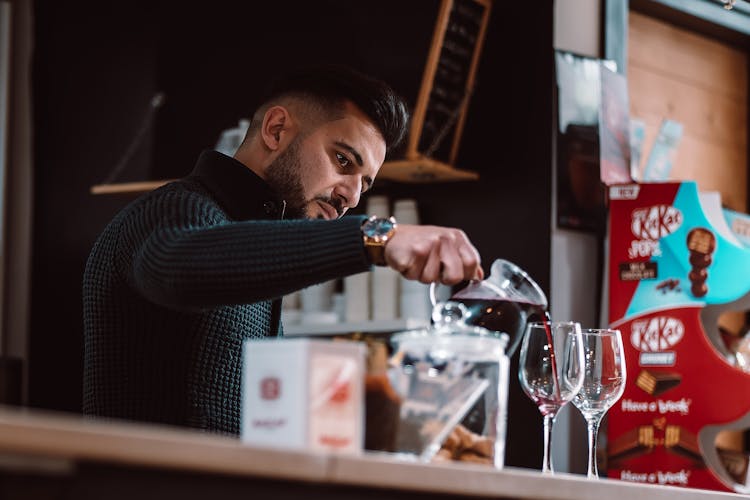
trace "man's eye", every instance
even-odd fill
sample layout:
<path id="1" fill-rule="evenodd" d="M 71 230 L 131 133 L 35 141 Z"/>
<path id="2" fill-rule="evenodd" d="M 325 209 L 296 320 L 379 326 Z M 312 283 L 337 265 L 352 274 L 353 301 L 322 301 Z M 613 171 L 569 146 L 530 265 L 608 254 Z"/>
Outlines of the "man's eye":
<path id="1" fill-rule="evenodd" d="M 336 152 L 336 157 L 338 161 L 342 167 L 348 167 L 351 163 L 349 159 L 344 155 L 340 153 Z"/>

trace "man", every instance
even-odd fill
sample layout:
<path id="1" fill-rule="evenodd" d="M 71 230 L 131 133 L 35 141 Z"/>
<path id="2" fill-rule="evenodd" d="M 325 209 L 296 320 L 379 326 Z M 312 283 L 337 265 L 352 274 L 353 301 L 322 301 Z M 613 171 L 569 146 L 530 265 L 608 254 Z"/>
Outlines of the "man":
<path id="1" fill-rule="evenodd" d="M 450 284 L 483 276 L 477 251 L 460 230 L 430 226 L 392 225 L 388 221 L 342 216 L 370 188 L 388 150 L 396 146 L 406 133 L 406 106 L 386 85 L 347 69 L 337 67 L 298 72 L 278 81 L 253 117 L 249 132 L 233 159 L 216 152 L 204 152 L 190 176 L 142 196 L 119 213 L 98 238 L 87 263 L 83 286 L 85 345 L 84 368 L 84 412 L 94 415 L 183 425 L 221 433 L 239 434 L 241 349 L 243 340 L 280 335 L 280 297 L 297 289 L 367 270 L 373 264 L 390 266 L 409 279 Z"/>

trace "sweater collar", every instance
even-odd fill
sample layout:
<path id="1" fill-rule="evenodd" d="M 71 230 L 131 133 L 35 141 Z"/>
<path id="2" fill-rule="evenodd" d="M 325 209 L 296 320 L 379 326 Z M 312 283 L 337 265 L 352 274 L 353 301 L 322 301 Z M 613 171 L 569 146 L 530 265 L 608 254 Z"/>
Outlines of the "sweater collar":
<path id="1" fill-rule="evenodd" d="M 237 160 L 221 153 L 207 150 L 202 152 L 191 175 L 211 191 L 220 204 L 233 220 L 242 220 L 262 218 L 267 219 L 283 219 L 285 204 L 264 180 L 246 166 Z"/>

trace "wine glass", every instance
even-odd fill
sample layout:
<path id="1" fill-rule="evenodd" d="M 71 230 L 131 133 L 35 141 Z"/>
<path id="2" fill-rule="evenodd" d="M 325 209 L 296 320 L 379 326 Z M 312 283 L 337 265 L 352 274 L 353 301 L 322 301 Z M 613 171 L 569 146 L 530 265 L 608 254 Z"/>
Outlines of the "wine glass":
<path id="1" fill-rule="evenodd" d="M 584 364 L 584 378 L 582 388 L 574 398 L 573 403 L 579 410 L 587 422 L 588 442 L 589 448 L 587 477 L 591 479 L 598 478 L 596 454 L 598 429 L 604 415 L 608 410 L 623 394 L 626 377 L 626 366 L 620 330 L 606 329 L 583 329 L 582 338 L 585 357 Z"/>
<path id="2" fill-rule="evenodd" d="M 583 368 L 584 356 L 580 324 L 573 322 L 534 322 L 527 325 L 521 348 L 519 370 L 519 378 L 525 393 L 535 402 L 544 418 L 544 451 L 542 473 L 553 473 L 550 452 L 550 440 L 555 417 L 561 408 L 579 392 L 583 383 Z"/>

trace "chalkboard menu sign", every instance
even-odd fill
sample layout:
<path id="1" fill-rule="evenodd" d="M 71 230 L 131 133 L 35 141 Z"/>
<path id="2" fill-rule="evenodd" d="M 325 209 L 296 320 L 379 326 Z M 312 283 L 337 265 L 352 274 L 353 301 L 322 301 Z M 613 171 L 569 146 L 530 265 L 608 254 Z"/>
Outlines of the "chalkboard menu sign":
<path id="1" fill-rule="evenodd" d="M 453 169 L 472 91 L 490 12 L 491 0 L 442 0 L 430 50 L 425 67 L 423 78 L 413 116 L 405 162 L 394 162 L 405 168 L 417 162 L 422 165 L 439 166 L 438 170 Z M 444 180 L 438 178 L 430 179 L 432 168 L 425 168 L 419 173 L 412 173 L 412 180 Z M 463 178 L 477 178 L 473 172 L 471 176 Z"/>

